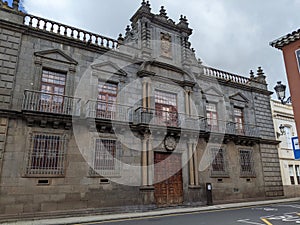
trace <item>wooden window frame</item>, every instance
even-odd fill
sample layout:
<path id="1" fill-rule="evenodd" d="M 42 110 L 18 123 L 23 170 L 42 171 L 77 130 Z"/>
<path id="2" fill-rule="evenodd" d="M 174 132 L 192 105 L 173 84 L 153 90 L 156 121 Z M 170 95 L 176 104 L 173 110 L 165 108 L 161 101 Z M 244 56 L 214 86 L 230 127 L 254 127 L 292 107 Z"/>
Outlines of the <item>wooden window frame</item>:
<path id="1" fill-rule="evenodd" d="M 179 122 L 178 113 L 177 94 L 158 90 L 155 90 L 155 109 L 156 123 L 159 125 L 164 125 L 176 127 L 180 124 L 177 123 Z"/>
<path id="2" fill-rule="evenodd" d="M 42 111 L 53 113 L 62 113 L 63 111 L 64 99 L 66 90 L 67 74 L 67 73 L 57 71 L 45 68 L 43 68 L 42 71 L 40 89 L 41 93 L 39 106 L 39 110 Z M 62 90 L 64 91 L 60 93 L 56 93 L 55 91 L 56 87 L 58 90 Z M 51 91 L 47 91 L 48 88 Z"/>
<path id="3" fill-rule="evenodd" d="M 96 114 L 97 118 L 111 119 L 115 118 L 115 116 L 116 110 L 115 105 L 117 98 L 118 89 L 118 85 L 117 83 L 109 82 L 104 82 L 100 80 L 98 82 L 98 88 L 97 107 Z"/>
<path id="4" fill-rule="evenodd" d="M 206 112 L 207 124 L 209 128 L 209 130 L 214 131 L 219 131 L 218 111 L 218 103 L 211 102 L 207 102 L 206 105 Z M 211 110 L 211 108 L 215 108 L 215 110 Z M 209 107 L 212 106 L 214 107 Z"/>
<path id="5" fill-rule="evenodd" d="M 236 133 L 239 135 L 244 135 L 245 133 L 244 115 L 244 109 L 239 107 L 236 107 L 235 105 L 234 110 L 234 118 Z M 239 113 L 236 112 L 239 111 Z"/>

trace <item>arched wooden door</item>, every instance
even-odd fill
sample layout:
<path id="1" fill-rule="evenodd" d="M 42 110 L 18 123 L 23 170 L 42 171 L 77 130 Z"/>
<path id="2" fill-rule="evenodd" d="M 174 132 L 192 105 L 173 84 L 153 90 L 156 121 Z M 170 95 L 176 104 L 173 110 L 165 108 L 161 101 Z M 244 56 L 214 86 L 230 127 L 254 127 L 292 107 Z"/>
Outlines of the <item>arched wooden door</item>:
<path id="1" fill-rule="evenodd" d="M 158 205 L 177 205 L 183 203 L 183 190 L 182 173 L 182 169 L 181 154 L 155 153 L 155 158 L 154 163 L 155 161 L 154 169 L 155 183 L 154 188 L 155 186 L 155 193 L 154 191 L 156 203 Z"/>

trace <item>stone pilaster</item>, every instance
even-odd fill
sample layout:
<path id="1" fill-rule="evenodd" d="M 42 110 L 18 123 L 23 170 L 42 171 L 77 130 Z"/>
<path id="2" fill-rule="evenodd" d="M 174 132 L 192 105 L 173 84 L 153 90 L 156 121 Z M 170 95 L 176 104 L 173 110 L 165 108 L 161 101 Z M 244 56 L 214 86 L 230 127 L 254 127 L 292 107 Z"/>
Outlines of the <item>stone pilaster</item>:
<path id="1" fill-rule="evenodd" d="M 8 122 L 8 118 L 0 118 L 0 178 L 1 176 L 2 168 L 2 164 L 4 155 L 6 140 L 7 136 Z"/>

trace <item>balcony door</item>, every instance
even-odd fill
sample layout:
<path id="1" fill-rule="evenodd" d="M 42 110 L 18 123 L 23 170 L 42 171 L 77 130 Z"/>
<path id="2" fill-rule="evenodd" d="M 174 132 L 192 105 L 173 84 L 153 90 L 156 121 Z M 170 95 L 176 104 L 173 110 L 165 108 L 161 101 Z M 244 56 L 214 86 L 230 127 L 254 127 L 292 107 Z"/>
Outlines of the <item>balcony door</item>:
<path id="1" fill-rule="evenodd" d="M 178 126 L 178 122 L 177 101 L 177 95 L 172 93 L 165 92 L 156 90 L 155 93 L 155 109 L 156 123 L 159 125 L 164 125 L 176 127 Z"/>
<path id="2" fill-rule="evenodd" d="M 117 93 L 118 85 L 114 83 L 106 83 L 99 81 L 98 86 L 98 92 L 97 111 L 97 118 L 110 119 L 114 119 L 115 115 L 115 105 L 117 97 Z"/>
<path id="3" fill-rule="evenodd" d="M 39 105 L 40 111 L 55 113 L 62 113 L 63 111 L 64 96 L 65 92 L 66 78 L 66 74 L 58 72 L 47 70 L 44 69 L 42 73 L 41 86 L 40 104 Z"/>

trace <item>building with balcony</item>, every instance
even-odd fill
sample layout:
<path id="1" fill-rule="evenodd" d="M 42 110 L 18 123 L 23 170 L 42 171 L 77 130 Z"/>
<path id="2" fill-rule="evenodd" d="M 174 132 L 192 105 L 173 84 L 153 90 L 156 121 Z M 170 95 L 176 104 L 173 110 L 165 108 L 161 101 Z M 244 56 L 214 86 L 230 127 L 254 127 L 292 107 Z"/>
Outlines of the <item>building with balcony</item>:
<path id="1" fill-rule="evenodd" d="M 149 2 L 142 1 L 141 6 L 132 17 L 124 35 L 120 34 L 117 40 L 18 11 L 18 1 L 14 0 L 12 8 L 0 0 L 0 49 L 1 53 L 0 118 L 0 214 L 4 215 L 115 207 L 143 207 L 206 204 L 206 183 L 212 183 L 214 203 L 244 201 L 278 197 L 283 195 L 279 160 L 270 103 L 270 97 L 263 70 L 259 67 L 256 74 L 252 72 L 246 77 L 205 66 L 197 59 L 189 41 L 192 30 L 189 26 L 187 18 L 182 15 L 177 23 L 168 17 L 166 10 L 162 7 L 158 14 L 153 13 Z"/>
<path id="2" fill-rule="evenodd" d="M 280 101 L 275 100 L 271 100 L 272 114 L 273 112 L 274 127 L 276 134 L 277 140 L 282 141 L 279 145 L 279 157 L 281 168 L 281 172 L 284 191 L 285 196 L 292 197 L 298 197 L 300 192 L 299 193 L 300 177 L 300 160 L 295 160 L 295 156 L 293 148 L 292 138 L 297 136 L 296 123 L 295 125 L 293 109 L 291 104 L 282 105 Z"/>
<path id="3" fill-rule="evenodd" d="M 300 99 L 298 100 L 300 93 L 300 89 L 298 88 L 300 84 L 300 50 L 299 46 L 300 42 L 300 29 L 297 30 L 285 35 L 271 42 L 270 45 L 282 51 L 287 76 L 288 84 L 290 91 L 294 113 L 294 116 L 297 128 L 298 136 L 300 135 Z M 281 96 L 284 97 L 286 96 Z"/>

